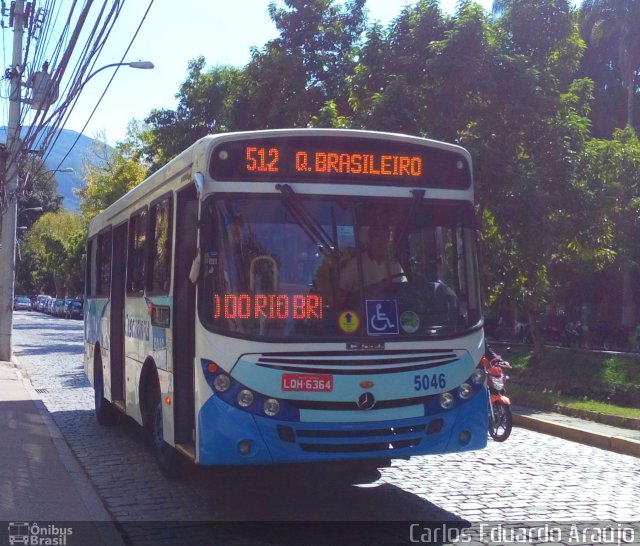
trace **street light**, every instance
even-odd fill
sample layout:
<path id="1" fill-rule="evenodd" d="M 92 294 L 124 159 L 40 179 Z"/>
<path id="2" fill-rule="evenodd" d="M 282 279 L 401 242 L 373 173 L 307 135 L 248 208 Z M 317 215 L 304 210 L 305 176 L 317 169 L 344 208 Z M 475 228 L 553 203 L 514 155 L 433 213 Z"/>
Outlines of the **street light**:
<path id="1" fill-rule="evenodd" d="M 82 82 L 78 82 L 74 83 L 73 88 L 67 97 L 43 123 L 42 121 L 42 125 L 46 125 L 57 115 L 65 111 L 72 101 L 76 100 L 78 95 L 83 89 L 86 84 L 97 74 L 108 68 L 115 67 L 126 66 L 137 69 L 154 69 L 154 64 L 149 61 L 134 61 L 132 62 L 122 62 L 110 63 L 101 67 L 93 72 Z M 85 126 L 79 133 L 78 140 L 86 127 L 86 123 Z M 102 98 L 102 96 L 94 108 L 94 113 Z M 106 91 L 106 88 L 103 95 Z"/>
<path id="2" fill-rule="evenodd" d="M 108 68 L 115 67 L 126 66 L 137 69 L 153 69 L 155 65 L 149 61 L 136 61 L 132 62 L 125 62 L 111 63 L 104 66 L 98 69 L 89 75 L 86 80 L 82 83 L 81 88 L 91 79 L 97 74 L 104 70 Z"/>

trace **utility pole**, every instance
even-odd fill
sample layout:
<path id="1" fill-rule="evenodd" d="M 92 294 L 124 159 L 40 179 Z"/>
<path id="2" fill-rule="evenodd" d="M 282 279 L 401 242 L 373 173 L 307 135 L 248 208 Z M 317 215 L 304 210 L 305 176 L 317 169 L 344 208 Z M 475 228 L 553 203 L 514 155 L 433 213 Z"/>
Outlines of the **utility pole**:
<path id="1" fill-rule="evenodd" d="M 12 16 L 14 31 L 9 111 L 6 148 L 7 152 L 5 175 L 5 195 L 8 208 L 1 218 L 0 277 L 0 361 L 10 361 L 12 353 L 12 328 L 15 273 L 15 261 L 17 206 L 17 194 L 20 152 L 21 154 L 20 126 L 21 82 L 23 67 L 22 53 L 24 24 L 24 0 L 16 0 L 12 5 Z"/>

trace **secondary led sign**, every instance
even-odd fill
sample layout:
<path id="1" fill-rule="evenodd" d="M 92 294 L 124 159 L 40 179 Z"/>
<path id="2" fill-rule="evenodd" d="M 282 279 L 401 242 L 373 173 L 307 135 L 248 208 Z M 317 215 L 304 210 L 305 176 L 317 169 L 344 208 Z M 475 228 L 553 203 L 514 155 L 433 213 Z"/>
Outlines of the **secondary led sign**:
<path id="1" fill-rule="evenodd" d="M 323 319 L 323 301 L 320 295 L 256 294 L 214 294 L 214 319 L 266 319 L 285 320 L 289 319 L 298 320 Z"/>

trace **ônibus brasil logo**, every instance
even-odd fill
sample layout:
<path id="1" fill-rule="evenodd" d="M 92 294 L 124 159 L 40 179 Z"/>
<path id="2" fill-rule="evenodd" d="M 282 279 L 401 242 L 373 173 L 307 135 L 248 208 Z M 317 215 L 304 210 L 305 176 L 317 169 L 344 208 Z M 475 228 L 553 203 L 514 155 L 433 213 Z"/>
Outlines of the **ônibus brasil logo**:
<path id="1" fill-rule="evenodd" d="M 67 537 L 73 534 L 72 528 L 68 527 L 61 527 L 54 524 L 50 524 L 42 525 L 37 523 L 21 522 L 12 522 L 8 523 L 9 539 L 10 546 L 17 545 L 48 546 L 63 546 L 67 545 Z"/>

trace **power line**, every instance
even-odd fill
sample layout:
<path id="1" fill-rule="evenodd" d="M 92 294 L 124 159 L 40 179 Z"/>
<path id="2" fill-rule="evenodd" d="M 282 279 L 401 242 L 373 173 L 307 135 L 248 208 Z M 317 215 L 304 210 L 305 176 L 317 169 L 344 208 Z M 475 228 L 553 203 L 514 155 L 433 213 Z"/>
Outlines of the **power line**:
<path id="1" fill-rule="evenodd" d="M 55 69 L 52 75 L 49 88 L 51 92 L 55 86 L 59 86 L 76 47 L 83 28 L 87 20 L 92 6 L 92 2 L 88 1 L 81 10 L 69 41 L 62 56 L 61 61 Z M 50 117 L 45 119 L 48 108 L 37 111 L 35 118 L 31 125 L 31 130 L 29 135 L 25 136 L 25 141 L 29 141 L 30 145 L 35 144 L 36 137 L 47 125 L 53 121 L 55 126 L 54 118 L 66 104 L 63 102 L 62 107 L 58 107 Z M 70 93 L 77 81 L 77 67 L 82 63 L 87 63 L 86 54 L 86 43 L 83 50 L 70 81 Z M 67 26 L 70 25 L 70 21 L 73 15 L 73 11 L 71 11 L 67 20 Z M 89 42 L 95 33 L 95 25 L 88 38 Z M 98 16 L 96 23 L 100 20 Z"/>
<path id="2" fill-rule="evenodd" d="M 79 98 L 80 93 L 86 80 L 81 81 L 84 74 L 89 72 L 95 67 L 96 61 L 106 42 L 121 11 L 122 5 L 118 6 L 114 5 L 108 16 L 106 21 L 102 28 L 98 30 L 96 25 L 92 31 L 90 38 L 86 43 L 84 48 L 87 53 L 83 54 L 77 65 L 75 73 L 79 76 L 74 79 L 72 87 L 65 100 L 57 110 L 57 118 L 54 123 L 54 127 L 49 130 L 41 147 L 51 149 L 59 137 L 60 133 L 58 129 L 63 127 L 74 108 Z"/>
<path id="3" fill-rule="evenodd" d="M 28 73 L 46 72 L 46 67 L 51 67 L 49 79 L 49 92 L 54 95 L 53 90 L 63 86 L 54 105 L 45 99 L 38 104 L 44 106 L 36 110 L 31 123 L 25 122 L 32 111 L 27 101 L 20 101 L 19 121 L 27 128 L 23 137 L 23 148 L 28 150 L 39 149 L 45 160 L 50 157 L 51 150 L 60 137 L 61 131 L 74 109 L 85 84 L 90 77 L 122 11 L 126 0 L 107 0 L 101 1 L 85 0 L 81 6 L 79 0 L 71 0 L 71 6 L 67 5 L 66 16 L 62 19 L 64 2 L 56 4 L 54 0 L 46 0 L 45 5 L 32 12 L 26 21 L 27 44 L 21 53 L 21 62 L 11 68 L 12 72 L 18 70 L 21 78 Z M 56 168 L 60 168 L 76 145 L 110 87 L 118 70 L 118 66 L 95 105 L 80 133 Z M 122 64 L 132 46 L 154 2 L 150 1 L 121 59 Z M 64 22 L 58 36 L 54 37 L 60 19 Z M 5 36 L 3 27 L 3 47 L 6 56 Z M 18 161 L 19 157 L 12 157 L 9 161 Z M 20 194 L 26 190 L 23 183 Z M 34 9 L 35 2 L 29 9 Z M 98 10 L 93 10 L 95 3 Z"/>
<path id="4" fill-rule="evenodd" d="M 94 115 L 107 92 L 117 73 L 120 67 L 118 65 L 115 69 L 108 83 L 93 109 L 84 125 L 68 151 L 59 163 L 57 169 L 61 166 L 74 148 Z M 120 62 L 123 62 L 134 42 L 155 0 L 150 0 L 146 10 L 129 44 L 122 56 Z"/>

